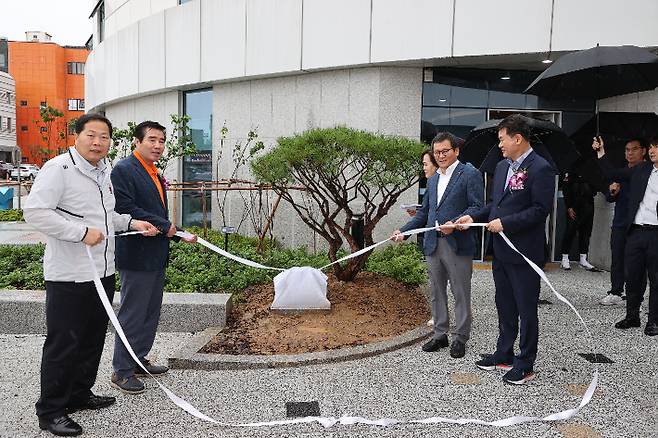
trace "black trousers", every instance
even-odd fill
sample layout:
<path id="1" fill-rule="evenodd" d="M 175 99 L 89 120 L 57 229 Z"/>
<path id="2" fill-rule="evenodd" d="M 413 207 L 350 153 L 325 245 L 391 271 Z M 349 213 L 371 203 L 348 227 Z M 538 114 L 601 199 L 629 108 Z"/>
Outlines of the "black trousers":
<path id="1" fill-rule="evenodd" d="M 43 349 L 41 368 L 41 395 L 36 404 L 36 412 L 39 417 L 46 419 L 64 415 L 66 407 L 80 401 L 88 397 L 95 382 L 106 335 L 108 318 L 97 293 L 93 282 L 76 283 L 72 282 L 56 282 L 46 281 L 46 314 L 47 334 Z M 113 275 L 101 279 L 110 302 L 114 298 L 115 280 Z"/>
<path id="2" fill-rule="evenodd" d="M 625 275 L 627 299 L 626 304 L 626 313 L 628 318 L 638 318 L 646 287 L 645 276 L 648 275 L 649 285 L 649 311 L 648 322 L 658 323 L 658 229 L 644 229 L 632 228 L 628 234 L 625 251 Z"/>
<path id="3" fill-rule="evenodd" d="M 576 219 L 574 220 L 567 215 L 567 227 L 562 242 L 562 254 L 569 254 L 573 240 L 578 233 L 578 240 L 579 254 L 588 254 L 589 243 L 593 225 L 594 209 L 593 204 L 583 204 L 576 212 Z"/>
<path id="4" fill-rule="evenodd" d="M 538 318 L 538 303 L 540 288 L 540 278 L 534 270 L 527 264 L 514 264 L 502 263 L 494 259 L 492 268 L 495 287 L 495 301 L 498 314 L 499 332 L 496 350 L 493 356 L 497 362 L 512 363 L 514 367 L 526 371 L 532 371 L 537 354 L 539 325 Z M 513 349 L 518 334 L 520 337 L 519 345 L 520 351 L 515 358 Z"/>

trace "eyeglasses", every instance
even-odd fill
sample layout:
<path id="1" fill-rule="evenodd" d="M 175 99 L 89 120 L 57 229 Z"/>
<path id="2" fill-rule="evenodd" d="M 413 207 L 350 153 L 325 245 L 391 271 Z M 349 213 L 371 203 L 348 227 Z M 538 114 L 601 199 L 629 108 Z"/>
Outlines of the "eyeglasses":
<path id="1" fill-rule="evenodd" d="M 450 153 L 449 152 L 453 150 L 453 148 L 448 148 L 450 149 L 436 150 L 434 151 L 434 155 L 437 156 L 446 156 Z"/>

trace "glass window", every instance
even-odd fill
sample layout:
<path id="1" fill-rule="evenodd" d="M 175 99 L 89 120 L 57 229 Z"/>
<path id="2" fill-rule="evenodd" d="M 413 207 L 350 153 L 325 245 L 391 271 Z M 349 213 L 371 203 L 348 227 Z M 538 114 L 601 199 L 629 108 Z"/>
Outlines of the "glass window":
<path id="1" fill-rule="evenodd" d="M 28 127 L 24 125 L 22 126 L 21 127 L 21 131 L 24 132 L 28 131 Z"/>
<path id="2" fill-rule="evenodd" d="M 25 100 L 21 100 L 20 102 L 20 106 L 27 106 L 28 104 L 29 103 Z"/>
<path id="3" fill-rule="evenodd" d="M 99 43 L 103 41 L 104 40 L 105 24 L 105 13 L 104 2 L 98 7 L 97 16 L 98 39 Z"/>
<path id="4" fill-rule="evenodd" d="M 67 70 L 68 74 L 80 75 L 84 75 L 84 71 L 85 63 L 79 62 L 68 62 L 67 65 Z"/>
<path id="5" fill-rule="evenodd" d="M 184 113 L 190 117 L 189 126 L 191 131 L 192 141 L 196 144 L 197 155 L 185 157 L 183 161 L 183 181 L 188 182 L 212 181 L 212 89 L 187 92 L 184 95 Z M 182 205 L 182 223 L 183 227 L 195 225 L 203 227 L 204 205 L 201 193 L 193 191 L 184 191 Z M 207 222 L 211 217 L 211 192 L 205 192 L 205 211 Z"/>

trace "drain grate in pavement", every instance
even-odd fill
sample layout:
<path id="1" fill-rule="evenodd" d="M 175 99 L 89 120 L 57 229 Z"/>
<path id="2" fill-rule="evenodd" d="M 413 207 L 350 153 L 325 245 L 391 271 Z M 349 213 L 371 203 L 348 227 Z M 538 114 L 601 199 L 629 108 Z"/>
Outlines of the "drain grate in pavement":
<path id="1" fill-rule="evenodd" d="M 304 417 L 309 416 L 320 416 L 320 410 L 318 401 L 312 401 L 310 402 L 286 402 L 286 414 L 288 418 Z"/>
<path id="2" fill-rule="evenodd" d="M 606 364 L 613 363 L 615 362 L 603 354 L 585 353 L 578 353 L 578 355 L 582 357 L 588 361 L 592 363 L 602 363 Z"/>
<path id="3" fill-rule="evenodd" d="M 553 303 L 551 301 L 542 299 L 539 299 L 538 304 L 541 305 L 552 305 Z"/>

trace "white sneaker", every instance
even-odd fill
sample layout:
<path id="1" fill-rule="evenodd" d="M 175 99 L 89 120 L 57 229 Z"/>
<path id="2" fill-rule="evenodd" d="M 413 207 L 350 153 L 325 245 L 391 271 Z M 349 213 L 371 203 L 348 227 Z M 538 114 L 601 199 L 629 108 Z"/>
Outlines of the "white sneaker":
<path id="1" fill-rule="evenodd" d="M 426 325 L 430 327 L 433 327 L 434 323 L 433 319 L 431 319 L 427 321 Z"/>
<path id="2" fill-rule="evenodd" d="M 587 260 L 580 260 L 579 265 L 583 268 L 587 270 L 591 270 L 594 269 L 594 266 L 590 264 Z"/>
<path id="3" fill-rule="evenodd" d="M 570 264 L 568 260 L 564 260 L 564 258 L 561 263 L 561 268 L 565 270 L 570 270 Z"/>
<path id="4" fill-rule="evenodd" d="M 598 302 L 601 305 L 607 306 L 616 305 L 620 305 L 624 303 L 624 301 L 621 296 L 614 294 L 608 294 Z"/>

